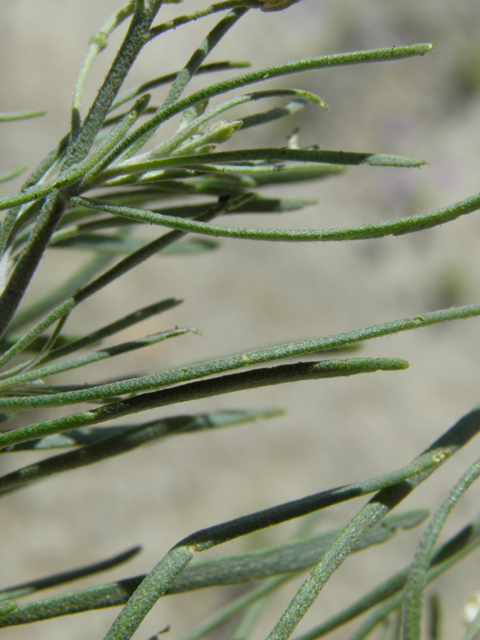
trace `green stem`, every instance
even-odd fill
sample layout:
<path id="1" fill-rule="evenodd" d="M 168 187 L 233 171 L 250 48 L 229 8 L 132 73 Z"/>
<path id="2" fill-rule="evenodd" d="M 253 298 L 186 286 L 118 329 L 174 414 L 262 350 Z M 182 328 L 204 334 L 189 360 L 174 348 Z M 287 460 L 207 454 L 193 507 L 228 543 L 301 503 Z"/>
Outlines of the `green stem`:
<path id="1" fill-rule="evenodd" d="M 177 575 L 183 571 L 193 557 L 193 552 L 189 547 L 177 546 L 170 551 L 154 568 L 145 578 L 124 607 L 105 636 L 104 640 L 129 640 L 135 632 L 147 614 L 160 597 L 165 593 Z"/>
<path id="2" fill-rule="evenodd" d="M 51 194 L 47 199 L 27 243 L 5 288 L 0 296 L 0 307 L 1 311 L 0 322 L 0 340 L 8 328 L 9 323 L 16 311 L 44 253 L 45 248 L 59 221 L 66 207 L 66 201 L 57 194 Z"/>
<path id="3" fill-rule="evenodd" d="M 127 18 L 133 13 L 135 1 L 131 0 L 113 14 L 96 34 L 90 38 L 89 45 L 89 50 L 77 80 L 73 94 L 71 125 L 71 134 L 72 140 L 76 138 L 80 131 L 81 121 L 80 110 L 82 93 L 85 82 L 92 65 L 97 56 L 107 45 L 108 36 Z"/>
<path id="4" fill-rule="evenodd" d="M 423 535 L 410 568 L 407 584 L 405 589 L 403 635 L 404 640 L 419 640 L 421 635 L 421 623 L 422 605 L 424 589 L 427 582 L 427 573 L 432 559 L 434 546 L 446 519 L 466 491 L 480 475 L 480 458 L 474 464 L 470 466 L 458 481 L 435 513 Z"/>

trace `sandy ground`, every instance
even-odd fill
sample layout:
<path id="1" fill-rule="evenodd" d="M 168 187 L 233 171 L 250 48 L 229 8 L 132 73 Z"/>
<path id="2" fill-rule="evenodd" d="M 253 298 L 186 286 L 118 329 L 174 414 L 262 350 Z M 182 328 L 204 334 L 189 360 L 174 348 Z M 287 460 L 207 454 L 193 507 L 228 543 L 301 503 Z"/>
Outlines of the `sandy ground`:
<path id="1" fill-rule="evenodd" d="M 131 564 L 78 584 L 85 587 L 148 571 L 178 539 L 200 528 L 262 508 L 403 466 L 478 403 L 478 320 L 469 320 L 407 333 L 364 345 L 360 355 L 403 357 L 411 363 L 407 371 L 289 385 L 217 398 L 153 412 L 147 418 L 222 409 L 283 407 L 286 416 L 219 432 L 180 437 L 38 485 L 4 498 L 0 514 L 2 550 L 2 587 L 99 560 L 138 543 L 145 549 Z M 322 183 L 268 190 L 271 194 L 317 198 L 318 204 L 298 213 L 262 219 L 266 227 L 305 228 L 345 226 L 404 216 L 443 207 L 478 191 L 480 103 L 479 13 L 474 0 L 381 3 L 376 0 L 306 0 L 284 12 L 267 14 L 251 11 L 214 53 L 211 60 L 251 59 L 256 67 L 324 53 L 433 41 L 437 48 L 424 58 L 322 71 L 286 78 L 272 85 L 304 88 L 318 93 L 331 106 L 328 112 L 309 106 L 302 115 L 267 126 L 251 143 L 258 146 L 283 145 L 287 135 L 300 126 L 300 145 L 320 144 L 323 148 L 394 153 L 422 158 L 430 163 L 418 170 L 359 167 Z M 141 326 L 145 334 L 177 326 L 194 326 L 202 335 L 189 334 L 106 367 L 82 371 L 70 379 L 89 383 L 109 376 L 152 371 L 293 340 L 323 336 L 450 306 L 478 302 L 480 254 L 477 249 L 480 225 L 477 213 L 440 228 L 399 238 L 335 244 L 271 244 L 225 240 L 217 251 L 190 258 L 156 257 L 78 309 L 68 322 L 70 331 L 91 330 L 141 306 L 169 296 L 184 298 L 183 305 Z M 44 119 L 2 125 L 1 173 L 26 163 L 32 169 L 68 129 L 71 91 L 90 36 L 117 6 L 117 0 L 50 0 L 3 2 L 1 6 L 1 111 L 46 108 Z M 383 546 L 348 559 L 301 624 L 302 631 L 310 628 L 410 561 L 420 533 L 412 530 Z M 166 599 L 157 605 L 134 638 L 147 638 L 170 623 L 170 638 L 182 639 L 204 616 L 242 590 L 230 589 Z M 207 19 L 170 33 L 150 46 L 140 57 L 128 87 L 179 68 L 215 21 Z M 1 632 L 5 640 L 102 639 L 117 611 L 113 609 Z M 443 600 L 443 639 L 462 637 L 461 607 L 478 587 L 478 553 L 435 585 Z M 436 506 L 475 456 L 475 441 L 408 499 L 403 507 Z M 32 300 L 79 263 L 57 249 L 34 280 L 27 298 Z M 290 524 L 224 546 L 214 553 L 227 553 L 287 540 L 296 527 Z M 477 514 L 478 488 L 474 487 L 461 501 L 441 538 L 445 539 Z M 265 637 L 295 591 L 292 583 L 275 600 L 255 632 L 254 639 Z M 362 506 L 357 502 L 334 508 L 319 521 L 319 530 L 342 525 Z M 117 35 L 89 79 L 85 103 L 94 96 L 121 35 Z M 4 472 L 33 461 L 32 454 L 4 455 L 0 461 Z M 255 225 L 259 219 L 237 216 L 232 224 Z M 348 638 L 359 622 L 339 631 L 335 638 Z M 176 5 L 164 7 L 164 19 L 177 13 Z M 186 11 L 207 4 L 185 0 Z M 41 419 L 39 413 L 20 418 L 23 422 Z M 137 337 L 136 329 L 120 337 L 125 340 Z"/>

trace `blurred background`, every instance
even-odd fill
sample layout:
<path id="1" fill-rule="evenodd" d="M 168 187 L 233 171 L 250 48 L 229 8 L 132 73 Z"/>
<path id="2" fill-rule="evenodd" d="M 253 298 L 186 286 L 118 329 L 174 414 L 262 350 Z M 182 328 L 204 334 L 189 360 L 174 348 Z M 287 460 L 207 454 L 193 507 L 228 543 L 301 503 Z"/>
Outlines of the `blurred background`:
<path id="1" fill-rule="evenodd" d="M 404 466 L 478 403 L 479 321 L 474 319 L 409 332 L 364 345 L 357 355 L 406 358 L 409 370 L 281 386 L 200 401 L 135 417 L 138 422 L 165 416 L 226 409 L 279 407 L 287 410 L 283 417 L 216 432 L 179 437 L 37 485 L 4 498 L 0 515 L 3 587 L 98 560 L 140 543 L 144 552 L 127 565 L 64 589 L 99 584 L 149 571 L 174 543 L 193 531 L 253 511 Z M 352 167 L 343 175 L 317 183 L 268 188 L 266 194 L 317 199 L 318 204 L 298 212 L 263 218 L 235 216 L 227 223 L 292 228 L 314 228 L 347 226 L 411 215 L 446 206 L 478 191 L 480 127 L 480 13 L 474 0 L 434 0 L 390 2 L 375 0 L 305 0 L 285 11 L 267 13 L 251 10 L 216 48 L 209 61 L 250 59 L 254 69 L 308 56 L 433 41 L 435 50 L 421 58 L 316 71 L 274 80 L 268 86 L 303 88 L 317 93 L 331 106 L 327 112 L 311 105 L 297 115 L 235 137 L 230 146 L 284 146 L 288 135 L 299 127 L 299 145 L 319 144 L 326 149 L 403 154 L 428 161 L 421 169 Z M 142 325 L 143 335 L 178 326 L 196 327 L 202 335 L 188 334 L 102 367 L 81 370 L 69 379 L 91 383 L 116 375 L 154 371 L 285 342 L 328 335 L 438 309 L 479 301 L 479 216 L 476 212 L 445 226 L 413 235 L 359 242 L 315 244 L 284 244 L 223 240 L 218 250 L 191 257 L 156 257 L 78 308 L 68 321 L 68 332 L 94 330 L 137 308 L 167 297 L 183 298 L 184 304 Z M 118 0 L 16 0 L 0 0 L 1 111 L 46 109 L 44 118 L 2 124 L 0 174 L 25 164 L 31 171 L 68 130 L 72 90 L 90 38 L 119 5 Z M 403 532 L 392 542 L 351 557 L 331 580 L 298 629 L 305 632 L 411 561 L 420 532 Z M 218 19 L 215 15 L 165 34 L 143 49 L 125 89 L 181 68 Z M 181 639 L 213 610 L 243 590 L 243 586 L 166 598 L 158 603 L 134 638 L 145 638 L 170 624 L 170 638 Z M 110 609 L 2 631 L 5 640 L 102 639 L 119 609 Z M 433 585 L 443 601 L 442 638 L 462 637 L 462 605 L 480 585 L 477 553 Z M 434 510 L 466 467 L 479 455 L 475 440 L 415 492 L 400 509 L 428 506 Z M 25 301 L 36 299 L 88 257 L 54 250 L 32 282 Z M 221 546 L 204 557 L 235 552 L 288 540 L 299 524 L 291 523 Z M 126 30 L 121 27 L 99 58 L 87 84 L 83 107 L 85 113 Z M 478 513 L 479 488 L 474 486 L 459 504 L 440 539 L 445 540 Z M 254 636 L 265 638 L 296 590 L 291 583 L 277 596 Z M 330 509 L 320 518 L 319 530 L 341 526 L 363 506 L 357 501 Z M 186 0 L 180 5 L 164 5 L 156 23 L 209 4 L 203 0 Z M 34 454 L 20 453 L 0 457 L 2 473 L 34 461 Z M 349 638 L 359 621 L 338 631 L 334 638 Z M 44 419 L 45 413 L 20 416 L 18 424 Z M 122 341 L 139 337 L 138 328 L 121 335 Z M 204 76 L 192 82 L 192 89 L 216 78 Z M 2 185 L 5 194 L 21 186 L 19 181 Z M 152 102 L 159 105 L 165 93 L 157 89 Z"/>

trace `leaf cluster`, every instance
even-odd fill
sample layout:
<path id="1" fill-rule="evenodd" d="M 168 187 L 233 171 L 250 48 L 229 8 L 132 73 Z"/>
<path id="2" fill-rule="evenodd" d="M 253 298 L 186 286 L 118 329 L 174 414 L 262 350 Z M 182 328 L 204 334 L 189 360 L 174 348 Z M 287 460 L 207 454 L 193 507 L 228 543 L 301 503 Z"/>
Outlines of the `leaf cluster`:
<path id="1" fill-rule="evenodd" d="M 277 415 L 278 411 L 232 411 L 168 417 L 130 425 L 96 427 L 133 414 L 192 400 L 277 384 L 407 368 L 408 362 L 397 358 L 324 358 L 322 352 L 347 348 L 364 341 L 448 321 L 480 315 L 480 304 L 442 310 L 333 335 L 283 344 L 127 378 L 121 377 L 102 383 L 59 385 L 64 373 L 195 331 L 178 327 L 104 348 L 98 344 L 149 318 L 174 309 L 181 300 L 163 299 L 82 336 L 67 333 L 68 317 L 85 301 L 155 254 L 212 251 L 218 244 L 207 236 L 278 242 L 318 242 L 358 240 L 411 233 L 449 222 L 480 208 L 480 194 L 435 211 L 395 220 L 335 229 L 291 229 L 235 227 L 223 222 L 231 213 L 274 214 L 306 208 L 312 201 L 264 195 L 264 187 L 294 182 L 318 181 L 341 174 L 346 166 L 420 167 L 423 161 L 381 153 L 323 150 L 315 144 L 299 149 L 297 134 L 289 136 L 286 147 L 217 150 L 218 146 L 242 135 L 242 131 L 290 116 L 310 104 L 326 109 L 324 100 L 308 91 L 288 88 L 251 90 L 251 85 L 299 72 L 353 64 L 396 60 L 427 54 L 434 46 L 421 44 L 314 57 L 244 73 L 245 61 L 206 62 L 216 45 L 249 10 L 281 11 L 295 2 L 275 0 L 227 0 L 156 25 L 163 0 L 127 1 L 90 40 L 89 49 L 74 89 L 70 130 L 25 181 L 20 191 L 0 198 L 0 209 L 6 210 L 0 230 L 0 406 L 4 426 L 0 443 L 1 452 L 63 450 L 0 478 L 0 493 L 9 493 L 49 476 L 94 463 L 169 436 L 232 426 Z M 246 611 L 237 633 L 246 638 L 259 614 L 266 596 L 307 567 L 312 570 L 271 632 L 271 640 L 289 638 L 329 578 L 349 554 L 389 539 L 397 530 L 413 528 L 427 516 L 426 512 L 390 513 L 414 489 L 478 433 L 480 412 L 476 407 L 406 467 L 387 474 L 283 504 L 196 532 L 174 546 L 150 573 L 17 606 L 19 598 L 102 571 L 132 558 L 137 548 L 102 562 L 4 589 L 0 594 L 0 626 L 10 626 L 103 607 L 125 605 L 105 637 L 110 640 L 130 639 L 156 601 L 163 596 L 213 586 L 263 580 L 192 634 L 196 640 L 239 611 Z M 404 639 L 419 639 L 424 586 L 480 544 L 478 517 L 439 548 L 434 544 L 451 508 L 480 473 L 478 461 L 464 475 L 427 526 L 412 564 L 342 611 L 298 638 L 313 640 L 369 610 L 370 617 L 354 638 L 362 638 L 396 611 L 402 610 Z M 371 499 L 343 529 L 306 537 L 310 519 L 293 542 L 268 549 L 189 564 L 195 553 L 269 526 L 310 514 L 340 502 L 372 494 Z M 217 13 L 222 16 L 182 68 L 121 93 L 121 87 L 139 53 L 154 38 L 192 21 Z M 46 252 L 60 248 L 92 251 L 94 256 L 79 271 L 28 306 L 21 301 Z M 87 74 L 112 32 L 129 19 L 126 36 L 93 103 L 83 118 L 81 104 Z M 11 429 L 9 422 L 17 412 L 74 406 L 57 417 Z M 229 77 L 188 93 L 191 78 L 224 71 Z M 230 110 L 272 99 L 277 102 L 253 114 L 228 120 Z M 148 224 L 159 228 L 155 240 L 132 237 L 133 228 Z M 162 139 L 162 126 L 177 115 L 180 121 L 174 134 Z M 164 86 L 170 87 L 160 106 L 152 105 L 151 91 Z M 1 115 L 1 121 L 40 116 L 39 110 Z M 315 362 L 300 360 L 305 354 L 318 354 Z M 11 180 L 22 170 L 13 170 L 0 179 Z M 288 358 L 287 364 L 264 365 Z"/>

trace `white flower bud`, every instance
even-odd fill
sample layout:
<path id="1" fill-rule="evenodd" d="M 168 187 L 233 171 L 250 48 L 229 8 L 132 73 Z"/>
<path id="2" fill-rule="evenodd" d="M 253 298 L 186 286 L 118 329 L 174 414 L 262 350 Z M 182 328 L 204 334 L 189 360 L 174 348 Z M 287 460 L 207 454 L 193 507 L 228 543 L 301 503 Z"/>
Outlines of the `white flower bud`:
<path id="1" fill-rule="evenodd" d="M 475 592 L 469 599 L 465 604 L 463 610 L 463 619 L 466 625 L 469 626 L 480 611 L 480 592 Z"/>

